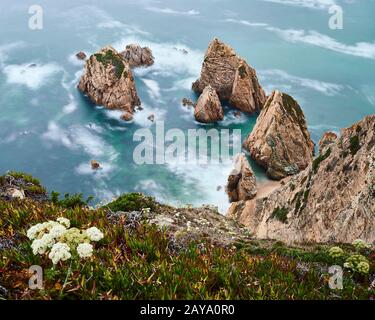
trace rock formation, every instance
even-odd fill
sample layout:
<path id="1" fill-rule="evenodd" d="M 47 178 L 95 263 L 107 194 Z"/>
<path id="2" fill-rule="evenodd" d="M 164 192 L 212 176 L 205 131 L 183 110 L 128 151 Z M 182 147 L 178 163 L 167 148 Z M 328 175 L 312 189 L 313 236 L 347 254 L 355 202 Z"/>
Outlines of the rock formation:
<path id="1" fill-rule="evenodd" d="M 127 45 L 125 50 L 121 53 L 126 61 L 129 63 L 130 67 L 150 66 L 154 64 L 154 57 L 153 57 L 151 49 L 147 47 L 143 47 L 143 49 L 140 45 L 136 44 L 129 44 L 131 45 Z"/>
<path id="2" fill-rule="evenodd" d="M 182 100 L 182 104 L 184 107 L 188 107 L 190 109 L 191 107 L 195 107 L 194 101 L 193 103 L 190 99 L 186 98 L 183 98 Z"/>
<path id="3" fill-rule="evenodd" d="M 195 109 L 194 115 L 197 121 L 204 123 L 214 122 L 223 120 L 224 116 L 223 108 L 222 107 L 218 96 L 214 89 L 210 86 L 207 86 L 199 98 L 197 103 Z"/>
<path id="4" fill-rule="evenodd" d="M 227 181 L 226 191 L 229 197 L 230 202 L 234 202 L 242 200 L 248 200 L 252 199 L 256 196 L 257 192 L 256 185 L 256 178 L 254 173 L 245 155 L 243 154 L 238 154 L 235 159 L 235 164 L 234 168 L 230 174 Z"/>
<path id="5" fill-rule="evenodd" d="M 278 189 L 265 198 L 234 203 L 230 209 L 228 215 L 247 226 L 256 237 L 280 240 L 288 243 L 317 242 L 338 242 L 349 243 L 358 238 L 370 243 L 375 242 L 375 115 L 370 115 L 351 127 L 341 131 L 341 136 L 331 144 L 303 171 L 290 179 L 288 183 Z"/>
<path id="6" fill-rule="evenodd" d="M 140 105 L 140 101 L 138 97 L 133 76 L 128 64 L 121 55 L 116 52 L 112 47 L 105 47 L 99 52 L 91 56 L 86 62 L 84 75 L 81 78 L 78 86 L 79 90 L 86 94 L 92 102 L 98 105 L 102 105 L 109 109 L 116 109 L 124 111 L 124 119 L 130 120 L 134 111 L 134 106 Z"/>
<path id="7" fill-rule="evenodd" d="M 255 70 L 250 67 L 246 62 L 237 55 L 233 49 L 218 39 L 214 39 L 209 45 L 202 66 L 200 78 L 194 82 L 192 87 L 195 92 L 199 93 L 203 92 L 204 88 L 209 85 L 215 89 L 220 99 L 225 100 L 229 100 L 234 107 L 246 112 L 254 112 L 261 109 L 266 99 L 266 96 L 257 79 Z"/>
<path id="8" fill-rule="evenodd" d="M 244 143 L 244 147 L 250 152 L 251 157 L 267 170 L 268 177 L 278 180 L 290 175 L 293 175 L 306 168 L 312 160 L 314 151 L 314 144 L 311 139 L 307 128 L 305 118 L 299 105 L 293 98 L 286 94 L 275 90 L 268 98 L 266 103 L 256 122 L 254 129 Z"/>
<path id="9" fill-rule="evenodd" d="M 91 162 L 90 162 L 92 170 L 97 170 L 101 168 L 100 164 L 99 162 L 95 160 L 91 160 Z"/>
<path id="10" fill-rule="evenodd" d="M 327 131 L 329 132 L 325 132 L 319 142 L 319 153 L 323 153 L 326 149 L 328 147 L 336 141 L 337 137 L 336 133 Z"/>
<path id="11" fill-rule="evenodd" d="M 230 103 L 240 110 L 244 112 L 252 113 L 260 111 L 266 101 L 266 97 L 265 93 L 262 88 L 259 84 L 256 74 L 255 70 L 248 65 L 243 59 L 240 59 L 236 72 L 233 85 L 232 94 L 230 98 Z"/>
<path id="12" fill-rule="evenodd" d="M 82 60 L 86 59 L 87 56 L 86 55 L 84 52 L 81 51 L 77 53 L 76 56 L 78 59 Z"/>

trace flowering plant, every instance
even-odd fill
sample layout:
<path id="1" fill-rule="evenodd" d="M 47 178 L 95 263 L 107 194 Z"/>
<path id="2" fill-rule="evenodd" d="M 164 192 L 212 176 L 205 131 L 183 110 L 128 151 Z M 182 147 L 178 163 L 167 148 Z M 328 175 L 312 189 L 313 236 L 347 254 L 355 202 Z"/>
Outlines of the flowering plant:
<path id="1" fill-rule="evenodd" d="M 370 267 L 369 262 L 365 256 L 358 254 L 356 254 L 349 257 L 344 264 L 344 267 L 352 271 L 353 272 L 357 272 L 363 274 L 368 274 L 369 272 Z"/>
<path id="2" fill-rule="evenodd" d="M 331 258 L 339 258 L 343 256 L 344 254 L 344 250 L 337 246 L 334 246 L 329 249 L 328 253 Z"/>
<path id="3" fill-rule="evenodd" d="M 70 228 L 70 223 L 69 219 L 61 217 L 53 221 L 49 221 L 32 226 L 27 232 L 27 237 L 34 242 L 32 242 L 31 247 L 34 255 L 41 255 L 48 254 L 49 259 L 51 259 L 54 265 L 60 261 L 64 261 L 68 260 L 72 257 L 72 253 L 76 252 L 81 259 L 91 258 L 93 251 L 93 245 L 89 242 L 96 242 L 101 240 L 104 236 L 100 230 L 94 227 L 84 230 L 80 230 L 77 228 Z"/>
<path id="4" fill-rule="evenodd" d="M 364 241 L 360 239 L 355 239 L 357 240 L 354 240 L 352 244 L 356 249 L 356 250 L 360 251 L 360 250 L 372 248 L 370 247 L 372 246 L 368 244 Z"/>

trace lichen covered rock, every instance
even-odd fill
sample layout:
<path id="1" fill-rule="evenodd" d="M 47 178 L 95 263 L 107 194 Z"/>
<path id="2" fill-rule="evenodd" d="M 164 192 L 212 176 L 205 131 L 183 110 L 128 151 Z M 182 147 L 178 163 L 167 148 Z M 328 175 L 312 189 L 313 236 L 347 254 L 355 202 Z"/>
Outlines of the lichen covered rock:
<path id="1" fill-rule="evenodd" d="M 135 83 L 132 73 L 128 64 L 120 54 L 112 47 L 105 47 L 99 52 L 91 56 L 87 61 L 85 67 L 85 71 L 79 82 L 78 89 L 89 97 L 92 102 L 98 105 L 102 105 L 107 108 L 121 110 L 128 114 L 134 114 L 134 107 L 140 105 L 140 100 L 137 94 Z"/>
<path id="2" fill-rule="evenodd" d="M 311 163 L 314 152 L 314 144 L 310 137 L 303 112 L 298 104 L 293 98 L 286 94 L 279 91 L 274 91 L 268 98 L 266 103 L 256 122 L 254 129 L 244 143 L 244 147 L 249 151 L 252 158 L 267 170 L 267 175 L 273 179 L 279 180 L 287 176 L 296 174 L 307 167 Z"/>

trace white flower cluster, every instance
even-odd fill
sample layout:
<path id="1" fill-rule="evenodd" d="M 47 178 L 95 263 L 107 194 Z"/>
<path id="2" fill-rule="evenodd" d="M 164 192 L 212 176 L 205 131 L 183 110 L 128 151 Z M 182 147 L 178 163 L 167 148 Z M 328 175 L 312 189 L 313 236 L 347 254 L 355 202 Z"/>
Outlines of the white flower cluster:
<path id="1" fill-rule="evenodd" d="M 371 245 L 368 244 L 364 241 L 360 239 L 357 239 L 353 241 L 352 245 L 358 250 L 367 249 L 371 248 Z"/>
<path id="2" fill-rule="evenodd" d="M 72 253 L 76 252 L 80 258 L 84 259 L 92 257 L 93 251 L 93 247 L 90 243 L 91 241 L 96 242 L 101 240 L 104 236 L 102 232 L 97 227 L 92 227 L 82 231 L 76 228 L 70 228 L 70 223 L 69 219 L 61 217 L 56 219 L 56 221 L 50 221 L 32 226 L 27 232 L 27 237 L 34 242 L 32 242 L 31 247 L 34 255 L 43 255 L 49 252 L 48 257 L 52 260 L 53 264 L 57 264 L 60 261 L 66 261 L 72 257 Z"/>
<path id="3" fill-rule="evenodd" d="M 369 260 L 368 262 L 367 258 L 362 255 L 358 254 L 356 254 L 349 257 L 344 264 L 344 267 L 352 271 L 353 272 L 357 272 L 363 274 L 368 274 L 370 269 Z"/>

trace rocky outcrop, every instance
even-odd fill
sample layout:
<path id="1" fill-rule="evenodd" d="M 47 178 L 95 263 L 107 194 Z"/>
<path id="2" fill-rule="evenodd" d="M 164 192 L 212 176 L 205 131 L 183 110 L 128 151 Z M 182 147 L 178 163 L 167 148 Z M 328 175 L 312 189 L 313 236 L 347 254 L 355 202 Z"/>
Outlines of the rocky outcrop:
<path id="1" fill-rule="evenodd" d="M 143 49 L 140 45 L 136 44 L 129 44 L 131 45 L 127 45 L 125 50 L 121 53 L 126 61 L 129 63 L 130 67 L 150 66 L 154 64 L 154 57 L 153 57 L 151 49 L 147 47 L 143 47 Z"/>
<path id="2" fill-rule="evenodd" d="M 248 200 L 252 199 L 256 196 L 257 192 L 256 183 L 256 178 L 254 173 L 245 155 L 243 154 L 238 154 L 235 159 L 235 163 L 234 168 L 230 174 L 227 181 L 226 191 L 229 197 L 230 202 L 234 202 L 242 200 Z"/>
<path id="3" fill-rule="evenodd" d="M 116 52 L 112 47 L 105 47 L 99 52 L 91 56 L 87 61 L 85 67 L 85 71 L 79 82 L 78 89 L 87 95 L 93 103 L 104 106 L 109 109 L 116 109 L 124 111 L 125 118 L 130 120 L 131 116 L 134 112 L 134 107 L 141 104 L 138 97 L 132 72 L 128 64 L 121 55 Z"/>
<path id="4" fill-rule="evenodd" d="M 230 103 L 234 106 L 240 110 L 244 112 L 252 113 L 260 111 L 264 104 L 266 100 L 266 95 L 259 83 L 256 75 L 256 71 L 252 68 L 242 59 L 240 59 L 239 64 L 237 68 L 234 80 L 232 92 L 230 99 Z"/>
<path id="5" fill-rule="evenodd" d="M 209 85 L 215 89 L 220 99 L 225 100 L 229 100 L 234 107 L 246 112 L 253 112 L 261 109 L 266 99 L 265 93 L 259 84 L 257 79 L 255 70 L 248 66 L 246 62 L 238 56 L 232 48 L 219 40 L 215 39 L 210 43 L 206 52 L 202 66 L 200 78 L 194 82 L 192 87 L 195 92 L 199 93 L 203 92 L 204 88 Z"/>
<path id="6" fill-rule="evenodd" d="M 87 56 L 84 52 L 81 51 L 77 53 L 76 56 L 79 60 L 85 60 Z"/>
<path id="7" fill-rule="evenodd" d="M 101 167 L 99 162 L 95 160 L 91 160 L 91 162 L 90 162 L 92 170 L 99 170 Z"/>
<path id="8" fill-rule="evenodd" d="M 223 108 L 222 107 L 218 96 L 214 89 L 210 86 L 207 86 L 199 98 L 196 105 L 194 115 L 196 120 L 200 122 L 205 123 L 214 122 L 223 120 L 224 116 Z"/>
<path id="9" fill-rule="evenodd" d="M 333 132 L 328 132 L 325 132 L 319 142 L 319 153 L 323 153 L 326 149 L 328 147 L 335 142 L 337 138 L 337 134 Z"/>
<path id="10" fill-rule="evenodd" d="M 315 242 L 337 242 L 350 243 L 356 239 L 361 239 L 369 243 L 374 243 L 375 237 L 375 115 L 371 115 L 349 128 L 342 130 L 340 136 L 302 172 L 290 179 L 288 183 L 278 189 L 265 198 L 234 203 L 230 209 L 228 215 L 247 226 L 256 237 L 264 239 L 275 239 L 290 243 Z"/>
<path id="11" fill-rule="evenodd" d="M 299 105 L 293 98 L 286 94 L 275 90 L 268 98 L 266 103 L 256 122 L 254 129 L 244 143 L 244 147 L 249 151 L 252 158 L 267 170 L 267 175 L 273 179 L 279 180 L 287 176 L 296 174 L 307 167 L 312 160 L 314 151 L 314 144 L 311 139 L 308 131 L 304 115 Z"/>

